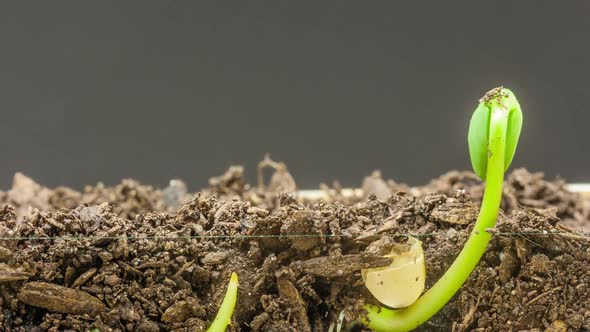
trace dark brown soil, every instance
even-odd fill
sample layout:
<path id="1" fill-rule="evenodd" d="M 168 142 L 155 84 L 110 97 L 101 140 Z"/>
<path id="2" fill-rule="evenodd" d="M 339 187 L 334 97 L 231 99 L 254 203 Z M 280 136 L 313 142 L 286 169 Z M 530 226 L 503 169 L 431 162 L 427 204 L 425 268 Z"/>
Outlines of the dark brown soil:
<path id="1" fill-rule="evenodd" d="M 115 187 L 93 186 L 78 192 L 68 188 L 47 189 L 17 173 L 12 190 L 0 193 L 0 326 L 6 331 L 83 331 L 97 326 L 101 331 L 196 331 L 206 329 L 217 311 L 232 271 L 240 277 L 239 295 L 231 331 L 326 331 L 344 309 L 347 320 L 354 319 L 363 303 L 375 301 L 365 289 L 359 272 L 362 268 L 388 265 L 389 260 L 381 256 L 394 243 L 404 241 L 407 233 L 422 239 L 427 263 L 428 287 L 443 274 L 463 245 L 477 214 L 483 186 L 471 172 L 451 172 L 418 189 L 382 179 L 377 171 L 362 183 L 365 197 L 344 194 L 337 184 L 328 189 L 322 202 L 295 195 L 296 184 L 285 165 L 265 160 L 260 166 L 275 169 L 268 185 L 247 185 L 242 167 L 232 167 L 224 175 L 210 179 L 210 188 L 190 195 L 181 181 L 174 181 L 162 191 L 127 179 Z M 487 253 L 460 293 L 435 317 L 421 328 L 425 331 L 590 331 L 590 272 L 589 203 L 581 196 L 566 191 L 563 180 L 545 181 L 542 175 L 520 169 L 508 174 L 502 214 Z"/>

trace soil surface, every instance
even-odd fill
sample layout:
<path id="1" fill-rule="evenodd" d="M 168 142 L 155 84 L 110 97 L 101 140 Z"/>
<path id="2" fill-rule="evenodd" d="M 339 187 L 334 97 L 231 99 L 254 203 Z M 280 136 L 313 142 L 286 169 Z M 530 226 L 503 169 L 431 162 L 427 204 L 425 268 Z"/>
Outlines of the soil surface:
<path id="1" fill-rule="evenodd" d="M 433 284 L 446 270 L 466 240 L 477 215 L 484 186 L 471 172 L 450 172 L 422 187 L 414 188 L 383 178 L 378 171 L 363 180 L 361 195 L 346 195 L 339 185 L 321 186 L 326 195 L 320 200 L 298 196 L 296 183 L 285 164 L 272 162 L 269 157 L 260 164 L 260 181 L 255 187 L 246 183 L 243 167 L 233 166 L 223 175 L 210 179 L 209 187 L 197 193 L 189 193 L 183 182 L 176 180 L 162 190 L 127 180 L 114 187 L 88 186 L 81 192 L 66 188 L 47 189 L 21 174 L 15 174 L 13 188 L 0 194 L 0 327 L 5 331 L 85 331 L 95 327 L 102 331 L 205 331 L 217 312 L 232 272 L 238 273 L 240 285 L 231 331 L 328 331 L 342 312 L 349 323 L 361 316 L 363 303 L 377 303 L 363 285 L 360 269 L 388 265 L 390 261 L 382 256 L 393 244 L 405 242 L 407 233 L 421 238 L 427 263 L 427 287 Z M 501 214 L 487 253 L 464 287 L 446 307 L 419 330 L 426 331 L 590 331 L 590 200 L 566 190 L 564 180 L 546 181 L 542 174 L 518 169 L 507 175 Z M 272 168 L 269 182 L 265 184 L 262 168 Z"/>

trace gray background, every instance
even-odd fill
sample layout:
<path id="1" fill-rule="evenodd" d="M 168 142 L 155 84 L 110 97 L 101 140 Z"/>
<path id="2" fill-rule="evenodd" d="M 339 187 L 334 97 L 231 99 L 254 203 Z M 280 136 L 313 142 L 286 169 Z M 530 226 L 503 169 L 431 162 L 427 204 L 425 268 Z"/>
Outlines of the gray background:
<path id="1" fill-rule="evenodd" d="M 9 186 L 13 172 L 22 171 L 48 186 L 67 185 L 78 188 L 101 180 L 112 185 L 124 177 L 133 177 L 150 184 L 165 185 L 170 178 L 181 177 L 194 189 L 204 186 L 209 176 L 220 174 L 231 164 L 243 164 L 253 179 L 257 162 L 267 152 L 286 162 L 301 187 L 317 187 L 318 182 L 339 179 L 346 185 L 358 185 L 364 175 L 379 167 L 387 177 L 417 185 L 450 169 L 470 169 L 465 136 L 469 118 L 481 94 L 500 84 L 516 92 L 525 111 L 524 131 L 514 165 L 545 171 L 548 176 L 560 175 L 572 181 L 590 181 L 588 142 L 590 71 L 590 1 L 474 1 L 456 2 L 422 1 L 330 1 L 237 1 L 233 2 L 151 1 L 9 1 L 0 3 L 0 189 Z"/>

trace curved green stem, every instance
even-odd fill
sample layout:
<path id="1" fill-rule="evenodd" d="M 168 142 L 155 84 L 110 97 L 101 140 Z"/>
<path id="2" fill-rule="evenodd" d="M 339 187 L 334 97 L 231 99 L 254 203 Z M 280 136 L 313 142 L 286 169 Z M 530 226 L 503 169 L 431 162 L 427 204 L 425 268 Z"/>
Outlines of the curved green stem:
<path id="1" fill-rule="evenodd" d="M 210 332 L 222 332 L 226 331 L 227 327 L 231 322 L 231 318 L 237 301 L 238 281 L 238 277 L 236 273 L 232 272 L 226 293 L 225 297 L 213 322 L 210 326 L 207 331 Z"/>
<path id="2" fill-rule="evenodd" d="M 486 177 L 485 191 L 480 211 L 472 232 L 462 250 L 450 267 L 437 283 L 414 303 L 408 307 L 396 310 L 367 305 L 368 315 L 363 319 L 363 323 L 372 329 L 379 331 L 408 331 L 416 328 L 425 322 L 440 310 L 454 295 L 461 287 L 478 264 L 492 236 L 486 230 L 495 226 L 497 216 L 501 200 L 503 180 L 505 169 L 505 161 L 506 139 L 508 127 L 509 111 L 501 101 L 491 103 L 489 131 L 488 159 Z"/>

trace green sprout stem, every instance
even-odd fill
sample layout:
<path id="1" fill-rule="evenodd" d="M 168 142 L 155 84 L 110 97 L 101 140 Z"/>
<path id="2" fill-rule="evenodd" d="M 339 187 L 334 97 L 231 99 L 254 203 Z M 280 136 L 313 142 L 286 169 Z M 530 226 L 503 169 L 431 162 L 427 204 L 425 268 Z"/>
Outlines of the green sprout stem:
<path id="1" fill-rule="evenodd" d="M 365 305 L 368 314 L 363 319 L 362 323 L 374 330 L 381 331 L 408 331 L 416 328 L 428 320 L 442 308 L 459 290 L 475 268 L 483 255 L 492 235 L 487 230 L 495 226 L 501 200 L 504 174 L 506 167 L 506 147 L 507 135 L 510 130 L 509 125 L 510 110 L 517 106 L 520 113 L 518 104 L 512 93 L 507 90 L 510 94 L 502 96 L 508 100 L 497 99 L 487 104 L 490 109 L 489 122 L 489 130 L 487 150 L 487 163 L 485 191 L 480 211 L 476 222 L 468 240 L 455 260 L 443 276 L 424 294 L 414 303 L 406 308 L 398 309 L 383 308 L 375 305 Z M 504 102 L 508 103 L 508 108 Z"/>
<path id="2" fill-rule="evenodd" d="M 226 293 L 225 297 L 213 322 L 210 326 L 207 331 L 210 332 L 222 332 L 226 331 L 227 327 L 231 322 L 231 318 L 237 301 L 238 281 L 238 277 L 236 273 L 232 272 Z"/>

